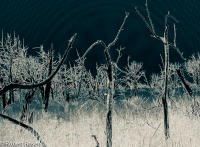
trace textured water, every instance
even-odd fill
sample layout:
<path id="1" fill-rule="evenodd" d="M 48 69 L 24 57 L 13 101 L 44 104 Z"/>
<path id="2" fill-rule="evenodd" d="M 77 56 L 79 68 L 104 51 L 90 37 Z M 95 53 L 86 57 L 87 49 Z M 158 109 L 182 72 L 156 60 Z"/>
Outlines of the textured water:
<path id="1" fill-rule="evenodd" d="M 119 45 L 127 48 L 120 63 L 123 65 L 126 61 L 127 56 L 130 55 L 135 60 L 143 62 L 145 70 L 149 72 L 159 72 L 160 56 L 163 52 L 162 44 L 158 41 L 151 38 L 149 33 L 144 24 L 134 11 L 134 7 L 137 6 L 140 10 L 144 10 L 144 6 L 145 0 L 74 0 L 1 0 L 0 7 L 0 28 L 7 32 L 11 33 L 14 31 L 21 36 L 20 37 L 25 39 L 25 42 L 30 48 L 44 44 L 47 50 L 52 42 L 54 44 L 55 50 L 59 53 L 63 53 L 69 38 L 73 33 L 78 32 L 78 38 L 75 47 L 82 53 L 91 43 L 98 39 L 101 39 L 108 43 L 112 40 L 123 19 L 125 10 L 131 13 L 125 26 L 125 30 L 120 37 Z M 172 15 L 176 17 L 179 21 L 177 25 L 177 43 L 186 57 L 199 50 L 200 44 L 200 29 L 199 27 L 200 13 L 199 9 L 200 5 L 200 1 L 196 0 L 149 0 L 149 6 L 152 13 L 153 22 L 160 33 L 162 33 L 164 20 L 164 16 L 169 9 Z M 93 67 L 97 62 L 100 63 L 105 62 L 103 56 L 103 52 L 101 48 L 96 48 L 88 55 L 87 66 L 93 71 L 92 65 Z M 181 61 L 176 52 L 171 49 L 171 61 Z M 70 55 L 71 62 L 76 58 L 74 50 Z M 174 23 L 171 20 L 170 23 Z"/>

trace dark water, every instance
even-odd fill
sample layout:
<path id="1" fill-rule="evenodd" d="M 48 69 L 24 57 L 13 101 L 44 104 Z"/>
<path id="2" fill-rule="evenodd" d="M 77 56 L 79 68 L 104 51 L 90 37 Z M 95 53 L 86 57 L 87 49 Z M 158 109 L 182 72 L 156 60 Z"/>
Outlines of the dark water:
<path id="1" fill-rule="evenodd" d="M 25 39 L 25 44 L 31 48 L 44 43 L 46 50 L 50 47 L 50 43 L 54 43 L 55 50 L 59 53 L 63 53 L 69 38 L 73 33 L 78 32 L 78 37 L 75 46 L 82 54 L 90 44 L 98 39 L 102 39 L 107 43 L 111 41 L 116 33 L 123 19 L 125 10 L 131 13 L 126 24 L 124 32 L 121 34 L 119 42 L 116 47 L 122 46 L 126 48 L 120 64 L 124 67 L 128 55 L 130 55 L 132 60 L 140 61 L 144 63 L 144 69 L 149 73 L 159 71 L 160 58 L 160 54 L 163 54 L 163 48 L 160 42 L 151 38 L 148 30 L 146 29 L 144 24 L 136 14 L 134 8 L 136 5 L 140 10 L 144 10 L 144 6 L 145 0 L 1 0 L 0 7 L 0 28 L 9 33 L 16 32 L 20 37 Z M 200 43 L 200 10 L 200 0 L 150 0 L 149 5 L 155 26 L 159 33 L 162 33 L 165 13 L 166 14 L 169 9 L 171 13 L 175 17 L 180 21 L 177 25 L 177 44 L 184 53 L 185 57 L 189 57 L 191 54 L 199 51 Z M 90 70 L 94 71 L 93 67 L 96 63 L 101 63 L 105 62 L 102 48 L 96 47 L 88 56 L 87 65 Z M 171 56 L 170 60 L 173 62 L 181 60 L 175 51 L 171 50 Z M 76 57 L 75 50 L 71 52 L 70 57 L 71 63 Z M 114 49 L 112 54 L 115 55 Z"/>

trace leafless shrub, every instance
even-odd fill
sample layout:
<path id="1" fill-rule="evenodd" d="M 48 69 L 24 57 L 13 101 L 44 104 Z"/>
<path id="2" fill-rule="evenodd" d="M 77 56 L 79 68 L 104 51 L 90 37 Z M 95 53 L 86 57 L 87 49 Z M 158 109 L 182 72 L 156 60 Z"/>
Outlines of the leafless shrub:
<path id="1" fill-rule="evenodd" d="M 135 61 L 134 61 L 130 63 L 128 61 L 128 64 L 126 68 L 126 72 L 125 77 L 126 84 L 127 84 L 131 92 L 134 88 L 134 96 L 137 96 L 137 93 L 139 85 L 141 85 L 141 80 L 143 79 L 141 78 L 146 79 L 145 73 L 142 68 L 143 64 L 142 66 L 142 63 L 139 63 Z"/>
<path id="2" fill-rule="evenodd" d="M 187 60 L 184 65 L 187 72 L 190 77 L 192 77 L 193 81 L 195 82 L 197 86 L 199 85 L 200 73 L 200 56 L 198 52 L 197 56 L 193 55 L 192 55 L 191 59 Z"/>

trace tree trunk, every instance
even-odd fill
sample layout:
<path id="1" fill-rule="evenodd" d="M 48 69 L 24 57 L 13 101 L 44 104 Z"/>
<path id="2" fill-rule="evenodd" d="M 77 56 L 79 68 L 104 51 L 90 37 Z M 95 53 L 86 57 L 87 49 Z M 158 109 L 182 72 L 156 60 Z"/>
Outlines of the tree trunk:
<path id="1" fill-rule="evenodd" d="M 45 112 L 47 112 L 49 99 L 50 95 L 51 87 L 51 80 L 50 82 L 46 84 L 45 92 L 44 97 L 44 102 L 43 100 L 44 108 Z M 52 72 L 53 60 L 53 50 L 52 52 L 53 48 L 53 45 L 50 50 L 49 56 L 50 60 L 49 65 L 49 71 L 48 76 L 50 76 Z"/>
<path id="2" fill-rule="evenodd" d="M 106 125 L 106 129 L 107 143 L 107 147 L 112 147 L 112 107 L 113 103 L 114 89 L 114 81 L 113 70 L 110 56 L 108 52 L 108 50 L 106 50 L 105 53 L 108 64 L 107 76 L 108 80 L 108 87 L 107 104 L 107 108 Z"/>
<path id="3" fill-rule="evenodd" d="M 136 97 L 138 92 L 137 83 L 135 83 L 134 86 L 134 96 Z"/>
<path id="4" fill-rule="evenodd" d="M 6 95 L 5 92 L 2 96 L 2 104 L 3 108 L 2 109 L 2 113 L 6 112 L 5 111 L 5 109 L 7 105 L 6 99 Z"/>
<path id="5" fill-rule="evenodd" d="M 168 78 L 169 62 L 169 46 L 167 37 L 165 36 L 164 50 L 165 52 L 165 70 L 164 68 L 165 74 L 165 79 L 164 84 L 165 82 L 164 93 L 164 97 L 163 95 L 162 99 L 164 114 L 164 132 L 166 141 L 170 136 L 169 131 L 169 125 L 168 110 L 167 98 L 168 94 Z"/>
<path id="6" fill-rule="evenodd" d="M 108 101 L 107 106 L 107 110 L 106 123 L 106 127 L 107 143 L 107 147 L 112 147 L 112 107 L 113 103 L 114 87 L 114 82 L 112 81 L 108 81 L 109 83 L 108 82 L 109 86 L 109 91 L 107 97 L 107 103 Z"/>
<path id="7" fill-rule="evenodd" d="M 14 103 L 14 95 L 13 90 L 10 90 L 9 93 L 8 105 L 11 105 L 9 104 Z M 11 57 L 10 62 L 9 75 L 9 82 L 12 83 L 13 82 L 12 73 L 12 63 L 13 61 Z"/>
<path id="8" fill-rule="evenodd" d="M 199 83 L 198 72 L 196 75 L 196 83 L 198 87 Z"/>

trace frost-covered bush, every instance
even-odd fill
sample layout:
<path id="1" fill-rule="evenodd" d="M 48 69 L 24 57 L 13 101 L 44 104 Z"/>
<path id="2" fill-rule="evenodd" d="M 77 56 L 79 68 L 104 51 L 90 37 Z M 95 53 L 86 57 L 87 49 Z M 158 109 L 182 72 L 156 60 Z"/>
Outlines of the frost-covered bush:
<path id="1" fill-rule="evenodd" d="M 62 66 L 60 71 L 57 74 L 53 80 L 52 85 L 54 97 L 61 102 L 65 102 L 70 100 L 68 100 L 69 97 L 74 100 L 80 97 L 81 97 L 82 87 L 83 82 L 80 81 L 81 77 L 83 80 L 86 70 L 84 66 L 78 63 L 75 63 L 72 67 L 70 64 L 69 68 L 67 65 Z"/>
<path id="2" fill-rule="evenodd" d="M 90 95 L 89 93 L 88 98 L 92 98 L 102 101 L 102 99 L 105 103 L 105 96 L 107 93 L 107 85 L 108 87 L 107 79 L 106 66 L 104 65 L 96 65 L 96 72 L 97 70 L 96 76 L 92 76 L 90 72 L 90 76 L 86 79 L 88 79 L 88 88 Z"/>
<path id="3" fill-rule="evenodd" d="M 23 59 L 25 59 L 27 50 L 24 46 L 19 39 L 19 37 L 13 36 L 12 36 L 9 34 L 8 33 L 5 39 L 3 37 L 2 40 L 0 42 L 0 70 L 1 68 L 0 73 L 1 80 L 3 80 L 3 84 L 7 84 L 11 82 L 17 82 L 18 80 L 22 80 L 21 75 L 24 69 L 20 66 L 18 65 L 20 64 L 25 65 L 24 60 L 20 60 Z M 17 67 L 18 66 L 20 67 Z"/>
<path id="4" fill-rule="evenodd" d="M 170 63 L 169 68 L 169 87 L 174 88 L 176 88 L 180 86 L 181 85 L 180 80 L 177 74 L 176 70 L 177 70 L 178 68 L 179 70 L 182 65 L 178 63 L 173 63 L 175 64 Z"/>
<path id="5" fill-rule="evenodd" d="M 185 62 L 185 68 L 188 73 L 189 76 L 192 77 L 193 80 L 195 84 L 199 85 L 200 73 L 200 55 L 199 53 L 196 55 L 192 55 L 190 59 Z"/>
<path id="6" fill-rule="evenodd" d="M 23 45 L 25 44 L 20 41 L 19 37 L 14 36 L 16 35 L 7 34 L 5 38 L 4 38 L 2 34 L 2 38 L 0 42 L 0 73 L 1 85 L 0 87 L 2 87 L 10 83 L 20 83 L 24 82 L 24 77 L 27 77 L 25 70 L 26 59 L 27 53 L 27 48 Z M 7 104 L 11 104 L 11 102 L 14 102 L 14 96 L 16 100 L 17 99 L 20 97 L 12 90 L 10 90 L 7 94 L 8 100 Z"/>
<path id="7" fill-rule="evenodd" d="M 154 90 L 159 93 L 162 92 L 164 83 L 163 80 L 164 77 L 162 75 L 158 74 L 152 74 L 150 80 L 150 84 L 153 89 Z"/>
<path id="8" fill-rule="evenodd" d="M 146 80 L 146 78 L 144 70 L 142 69 L 143 64 L 139 62 L 133 61 L 130 63 L 128 61 L 128 64 L 126 68 L 126 72 L 125 77 L 126 84 L 130 90 L 131 92 L 134 88 L 134 94 L 136 97 L 138 88 L 140 88 L 142 84 L 142 79 L 144 84 L 144 80 Z"/>

